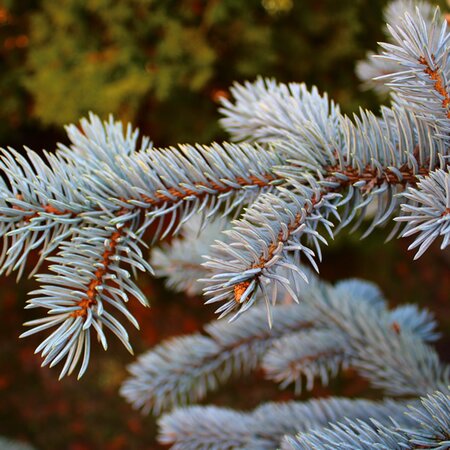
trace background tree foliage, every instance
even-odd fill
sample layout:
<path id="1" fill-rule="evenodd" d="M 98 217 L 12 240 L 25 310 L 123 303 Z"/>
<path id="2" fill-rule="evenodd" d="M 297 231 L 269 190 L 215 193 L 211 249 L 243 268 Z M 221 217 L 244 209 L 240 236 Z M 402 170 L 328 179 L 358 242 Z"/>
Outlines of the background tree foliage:
<path id="1" fill-rule="evenodd" d="M 281 81 L 301 80 L 325 90 L 348 110 L 361 103 L 353 68 L 356 61 L 381 38 L 381 12 L 386 0 L 341 0 L 338 5 L 332 0 L 226 0 L 171 0 L 160 2 L 153 0 L 130 0 L 118 2 L 113 0 L 27 0 L 23 1 L 5 0 L 0 15 L 1 56 L 4 68 L 0 74 L 0 86 L 4 96 L 0 106 L 0 144 L 9 144 L 25 140 L 34 141 L 26 136 L 39 134 L 45 144 L 45 136 L 91 111 L 105 117 L 111 113 L 121 119 L 132 121 L 160 145 L 181 141 L 208 141 L 222 136 L 218 127 L 215 100 L 224 94 L 234 80 L 254 79 L 258 75 L 275 77 Z M 373 106 L 374 96 L 364 95 L 362 102 Z"/>

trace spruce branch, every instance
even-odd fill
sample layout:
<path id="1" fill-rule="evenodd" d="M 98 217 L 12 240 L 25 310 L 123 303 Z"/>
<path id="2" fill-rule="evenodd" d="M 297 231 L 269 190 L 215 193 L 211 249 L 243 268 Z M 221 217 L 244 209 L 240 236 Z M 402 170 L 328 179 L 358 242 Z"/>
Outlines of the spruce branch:
<path id="1" fill-rule="evenodd" d="M 390 86 L 384 83 L 384 77 L 404 70 L 399 64 L 397 60 L 379 58 L 377 54 L 373 52 L 369 52 L 364 60 L 358 62 L 356 68 L 356 73 L 362 82 L 362 87 L 366 89 L 372 88 L 381 94 L 385 94 L 390 92 Z M 407 0 L 396 0 L 388 3 L 384 11 L 384 22 L 394 27 L 401 26 L 401 20 L 407 12 L 412 17 L 418 9 L 424 21 L 430 26 L 433 20 L 435 9 L 431 4 L 425 1 Z M 386 26 L 385 33 L 390 43 L 393 43 L 388 29 Z"/>
<path id="2" fill-rule="evenodd" d="M 107 212 L 121 216 L 119 220 L 124 220 L 123 208 L 140 210 L 147 226 L 153 221 L 180 208 L 181 220 L 189 214 L 206 210 L 211 213 L 223 205 L 230 210 L 251 200 L 260 190 L 267 189 L 276 178 L 270 169 L 281 160 L 272 152 L 247 145 L 229 144 L 198 147 L 182 146 L 178 149 L 156 150 L 151 148 L 133 152 L 129 149 L 136 142 L 136 133 L 119 145 L 110 142 L 119 140 L 121 124 L 105 124 L 106 132 L 96 117 L 91 117 L 92 123 L 82 122 L 87 138 L 69 126 L 70 136 L 74 142 L 70 149 L 62 147 L 56 154 L 45 154 L 45 160 L 29 149 L 24 157 L 12 149 L 2 151 L 0 167 L 6 178 L 0 185 L 2 202 L 1 207 L 2 236 L 5 241 L 2 270 L 23 269 L 28 252 L 43 245 L 42 253 L 47 255 L 55 249 L 57 245 L 85 222 Z M 185 202 L 190 206 L 183 208 Z"/>
<path id="3" fill-rule="evenodd" d="M 293 303 L 288 291 L 277 291 L 278 300 L 291 301 L 287 306 L 279 304 L 273 307 L 273 329 L 268 329 L 264 308 L 255 307 L 237 321 L 230 323 L 224 321 L 212 322 L 205 327 L 206 335 L 197 334 L 167 341 L 144 354 L 129 368 L 131 375 L 122 386 L 121 393 L 134 407 L 157 413 L 172 407 L 203 399 L 208 391 L 216 389 L 233 377 L 243 375 L 261 366 L 267 377 L 281 383 L 283 387 L 294 381 L 299 392 L 306 377 L 306 389 L 311 390 L 316 377 L 320 377 L 323 385 L 344 366 L 354 367 L 375 385 L 394 395 L 417 395 L 431 391 L 449 381 L 448 367 L 441 366 L 434 351 L 424 343 L 435 338 L 434 328 L 435 323 L 429 313 L 405 306 L 390 311 L 378 288 L 372 284 L 358 280 L 344 280 L 332 286 L 318 280 L 308 273 L 311 282 L 308 286 L 301 277 L 288 270 L 278 275 L 289 277 L 293 289 L 299 292 L 300 304 Z M 362 325 L 366 322 L 375 323 L 368 329 Z M 387 360 L 382 370 L 377 367 Z M 368 359 L 375 360 L 369 368 Z"/>
<path id="4" fill-rule="evenodd" d="M 338 123 L 341 109 L 325 94 L 321 95 L 315 86 L 309 91 L 305 84 L 293 83 L 285 84 L 269 79 L 258 78 L 254 83 L 247 82 L 243 84 L 235 83 L 231 89 L 231 93 L 234 98 L 234 103 L 227 99 L 222 99 L 222 106 L 220 110 L 224 117 L 220 121 L 222 125 L 236 141 L 258 142 L 268 144 L 275 142 L 294 140 L 298 143 L 305 143 L 317 147 L 325 145 L 332 145 L 339 138 Z"/>
<path id="5" fill-rule="evenodd" d="M 223 316 L 235 311 L 234 318 L 247 310 L 255 301 L 258 288 L 262 289 L 268 310 L 275 287 L 279 283 L 289 290 L 293 298 L 297 298 L 296 294 L 291 290 L 289 280 L 275 273 L 277 268 L 289 268 L 297 271 L 305 277 L 302 269 L 290 263 L 288 252 L 292 250 L 297 258 L 300 252 L 317 268 L 314 259 L 314 251 L 300 242 L 300 238 L 305 235 L 310 236 L 316 248 L 320 248 L 319 241 L 327 242 L 316 230 L 319 224 L 323 224 L 332 236 L 327 215 L 319 213 L 319 208 L 330 211 L 335 209 L 333 204 L 334 194 L 322 195 L 319 186 L 311 179 L 311 186 L 297 186 L 299 192 L 295 193 L 284 189 L 281 195 L 266 194 L 261 196 L 235 225 L 229 233 L 229 244 L 219 242 L 213 246 L 214 252 L 208 259 L 206 266 L 214 273 L 206 282 L 211 285 L 205 288 L 205 294 L 212 297 L 207 303 L 226 301 L 216 310 Z M 270 293 L 266 292 L 266 288 L 271 282 Z"/>
<path id="6" fill-rule="evenodd" d="M 378 207 L 371 225 L 365 234 L 369 234 L 376 226 L 383 225 L 399 208 L 401 200 L 395 195 L 408 186 L 415 185 L 421 175 L 427 175 L 430 167 L 436 167 L 439 155 L 444 155 L 446 151 L 440 128 L 431 123 L 424 122 L 409 112 L 406 104 L 409 100 L 402 96 L 402 101 L 391 109 L 382 107 L 382 120 L 370 113 L 361 112 L 361 118 L 355 117 L 353 124 L 348 118 L 341 118 L 337 110 L 333 115 L 339 125 L 331 139 L 325 127 L 310 133 L 307 121 L 303 122 L 304 128 L 298 124 L 287 132 L 283 128 L 282 144 L 279 151 L 286 154 L 291 165 L 278 168 L 277 173 L 284 177 L 290 177 L 298 183 L 304 184 L 304 171 L 319 172 L 322 184 L 329 190 L 340 191 L 347 190 L 340 205 L 345 205 L 339 229 L 348 224 L 359 213 L 355 228 L 362 222 L 367 205 L 378 199 Z M 279 92 L 281 88 L 273 83 L 267 83 L 267 88 L 261 79 L 253 85 L 235 87 L 236 105 L 226 102 L 224 123 L 231 123 L 233 118 L 236 127 L 245 127 L 250 114 L 260 103 L 264 105 L 271 91 L 276 106 L 284 99 L 283 108 L 289 112 L 277 116 L 284 117 L 294 115 L 286 105 L 290 105 L 289 89 Z M 233 303 L 233 291 L 236 287 L 235 303 L 239 304 L 244 293 L 247 300 L 246 307 L 252 304 L 254 297 L 248 288 L 254 289 L 258 282 L 255 275 L 232 286 L 228 300 L 219 311 L 226 313 L 238 309 Z M 225 281 L 222 285 L 214 285 L 206 292 L 212 296 L 212 301 L 223 299 Z M 310 117 L 322 110 L 320 106 L 315 108 L 306 101 L 304 108 L 311 107 Z M 239 267 L 242 271 L 254 269 L 255 263 L 249 263 L 247 267 Z M 313 135 L 319 139 L 304 139 Z M 277 248 L 277 242 L 272 242 L 271 246 Z M 275 107 L 266 109 L 270 111 L 277 111 Z M 438 21 L 436 12 L 433 24 Z M 391 237 L 397 232 L 398 228 L 393 230 Z M 218 292 L 223 295 L 213 295 Z"/>
<path id="7" fill-rule="evenodd" d="M 150 267 L 137 246 L 126 242 L 134 238 L 126 227 L 108 227 L 104 229 L 86 228 L 80 230 L 79 235 L 68 242 L 63 242 L 57 255 L 49 258 L 51 273 L 38 275 L 37 279 L 43 284 L 40 289 L 32 292 L 33 298 L 28 301 L 27 308 L 43 308 L 48 310 L 47 316 L 25 323 L 32 329 L 22 334 L 22 337 L 57 327 L 35 350 L 45 357 L 43 364 L 53 366 L 65 358 L 66 361 L 61 371 L 60 378 L 73 372 L 82 357 L 82 361 L 78 377 L 82 376 L 88 365 L 91 346 L 91 331 L 94 331 L 105 350 L 107 349 L 107 339 L 103 330 L 107 329 L 116 335 L 130 352 L 132 351 L 127 332 L 116 316 L 117 311 L 138 328 L 138 323 L 125 306 L 129 296 L 136 298 L 144 305 L 148 306 L 147 299 L 132 280 L 130 270 L 120 266 L 124 263 L 133 270 L 152 271 Z"/>
<path id="8" fill-rule="evenodd" d="M 354 449 L 363 450 L 370 450 L 375 448 L 382 450 L 395 450 L 414 449 L 408 445 L 408 440 L 406 436 L 397 430 L 394 424 L 385 426 L 375 421 L 372 423 L 367 423 L 360 421 L 347 420 L 343 423 L 333 424 L 328 428 L 316 430 L 312 430 L 308 433 L 301 433 L 295 438 L 287 437 L 283 440 L 281 448 L 284 450 L 308 450 L 312 449 L 321 450 L 332 450 L 339 448 L 350 450 Z"/>
<path id="9" fill-rule="evenodd" d="M 447 388 L 447 390 L 438 391 L 421 399 L 421 405 L 412 406 L 407 414 L 414 423 L 415 426 L 402 426 L 401 430 L 407 435 L 412 446 L 412 448 L 416 447 L 434 449 L 444 448 L 450 445 L 450 392 Z"/>
<path id="10" fill-rule="evenodd" d="M 102 170 L 106 162 L 109 167 L 119 168 L 117 156 L 124 155 L 129 155 L 139 152 L 151 150 L 153 148 L 153 144 L 147 136 L 140 136 L 138 128 L 133 130 L 131 124 L 128 124 L 125 129 L 122 123 L 114 120 L 113 116 L 110 114 L 108 121 L 102 122 L 100 118 L 93 113 L 89 113 L 88 118 L 82 118 L 78 126 L 72 124 L 65 127 L 70 143 L 69 147 L 60 143 L 57 144 L 57 153 L 64 156 L 67 160 L 75 162 L 77 166 L 81 165 L 91 172 L 97 169 Z"/>
<path id="11" fill-rule="evenodd" d="M 400 201 L 394 196 L 406 187 L 416 183 L 420 175 L 428 173 L 428 169 L 406 155 L 394 151 L 374 116 L 363 113 L 361 123 L 354 125 L 344 118 L 343 123 L 346 139 L 347 156 L 337 152 L 325 167 L 321 167 L 322 161 L 310 149 L 308 154 L 309 160 L 294 167 L 280 167 L 275 170 L 280 177 L 285 177 L 285 184 L 270 194 L 261 195 L 234 226 L 227 243 L 216 243 L 206 265 L 213 273 L 204 292 L 210 297 L 209 303 L 224 302 L 217 310 L 222 316 L 234 312 L 233 319 L 249 308 L 255 301 L 258 288 L 264 289 L 269 279 L 275 280 L 272 287 L 279 283 L 285 283 L 284 279 L 274 277 L 273 271 L 279 266 L 286 266 L 289 252 L 294 252 L 295 258 L 306 257 L 317 271 L 316 256 L 321 260 L 320 244 L 328 241 L 317 231 L 322 226 L 333 239 L 331 215 L 341 223 L 339 229 L 346 225 L 359 213 L 358 226 L 365 215 L 366 206 L 377 198 L 378 208 L 366 235 L 377 226 L 383 225 L 399 207 Z M 305 164 L 322 170 L 316 178 L 305 170 Z M 338 206 L 344 207 L 343 218 L 338 213 Z M 372 141 L 384 143 L 375 147 Z M 267 305 L 271 295 L 265 294 Z M 400 139 L 400 129 L 395 140 Z M 368 147 L 361 145 L 368 140 Z M 410 140 L 415 138 L 412 130 Z"/>
<path id="12" fill-rule="evenodd" d="M 82 194 L 82 190 L 77 187 L 80 174 L 73 165 L 69 164 L 58 155 L 46 155 L 48 164 L 39 156 L 27 148 L 25 157 L 12 149 L 1 151 L 0 169 L 5 177 L 0 182 L 1 200 L 0 209 L 1 235 L 3 239 L 0 263 L 0 270 L 8 274 L 14 270 L 18 270 L 18 278 L 22 274 L 28 257 L 31 251 L 40 247 L 42 255 L 41 262 L 44 257 L 56 249 L 60 242 L 67 238 L 80 221 L 80 216 L 91 207 L 89 200 Z"/>
<path id="13" fill-rule="evenodd" d="M 43 158 L 27 148 L 24 157 L 12 149 L 2 151 L 0 167 L 5 176 L 1 186 L 2 201 L 0 220 L 4 226 L 1 232 L 4 241 L 1 265 L 1 270 L 9 272 L 18 269 L 20 276 L 25 266 L 26 260 L 31 250 L 40 248 L 41 258 L 34 271 L 35 272 L 46 257 L 56 250 L 59 244 L 77 232 L 77 228 L 85 221 L 85 215 L 101 212 L 101 208 L 89 196 L 91 183 L 86 180 L 106 162 L 110 168 L 117 168 L 117 156 L 127 155 L 137 151 L 138 130 L 133 131 L 129 124 L 125 134 L 121 122 L 116 122 L 110 117 L 109 121 L 102 124 L 99 118 L 90 113 L 89 120 L 82 118 L 79 129 L 73 125 L 66 128 L 71 144 L 70 149 L 60 144 L 55 154 L 44 152 Z M 143 137 L 142 144 L 145 149 L 151 148 L 148 138 Z"/>
<path id="14" fill-rule="evenodd" d="M 273 151 L 245 144 L 230 144 L 195 147 L 187 145 L 178 149 L 156 150 L 143 138 L 144 148 L 137 149 L 138 134 L 129 127 L 125 133 L 120 125 L 111 120 L 103 125 L 97 117 L 91 116 L 89 121 L 82 121 L 80 130 L 69 126 L 70 147 L 60 146 L 56 153 L 40 156 L 28 149 L 24 157 L 12 149 L 2 152 L 0 167 L 6 176 L 1 181 L 0 230 L 3 240 L 3 251 L 0 258 L 1 270 L 9 272 L 17 269 L 21 275 L 31 250 L 40 249 L 41 257 L 35 272 L 44 260 L 52 262 L 51 275 L 39 275 L 38 279 L 43 285 L 29 302 L 29 307 L 47 309 L 46 317 L 28 322 L 32 328 L 22 336 L 56 327 L 38 348 L 45 357 L 44 363 L 53 365 L 66 358 L 61 374 L 71 373 L 82 359 L 79 376 L 85 371 L 90 352 L 90 330 L 94 329 L 106 349 L 106 339 L 102 326 L 117 335 L 127 348 L 131 349 L 126 331 L 116 318 L 114 312 L 121 312 L 136 325 L 125 306 L 129 297 L 135 297 L 146 304 L 143 294 L 131 279 L 136 269 L 152 272 L 151 268 L 142 256 L 143 234 L 150 225 L 155 224 L 153 240 L 159 240 L 180 226 L 195 213 L 213 214 L 220 208 L 229 211 L 238 209 L 253 199 L 263 190 L 270 190 L 277 177 L 270 169 L 281 160 Z M 109 313 L 103 307 L 108 301 L 113 307 Z"/>
<path id="15" fill-rule="evenodd" d="M 390 311 L 390 315 L 391 327 L 397 331 L 401 331 L 401 329 L 406 329 L 422 339 L 425 342 L 434 342 L 440 337 L 440 333 L 436 331 L 437 325 L 436 320 L 428 310 L 424 309 L 419 309 L 416 305 L 410 304 L 405 304 Z"/>
<path id="16" fill-rule="evenodd" d="M 410 407 L 410 411 L 406 413 L 410 422 L 409 424 L 398 423 L 395 419 L 389 424 L 383 424 L 376 420 L 366 423 L 359 420 L 348 419 L 344 422 L 338 423 L 322 429 L 313 429 L 305 433 L 299 433 L 295 438 L 287 437 L 283 440 L 282 450 L 304 450 L 313 448 L 319 450 L 331 450 L 336 448 L 369 450 L 374 448 L 386 450 L 445 449 L 450 445 L 450 398 L 447 388 L 443 391 L 438 391 L 421 399 L 421 404 Z"/>
<path id="17" fill-rule="evenodd" d="M 211 407 L 194 407 L 184 410 L 183 409 L 177 410 L 172 414 L 165 416 L 160 420 L 161 434 L 159 439 L 162 444 L 171 444 L 171 450 L 230 450 L 246 448 L 247 437 L 253 421 L 251 416 L 228 409 L 209 406 Z"/>
<path id="18" fill-rule="evenodd" d="M 402 237 L 411 236 L 417 234 L 413 242 L 407 249 L 419 248 L 414 259 L 419 258 L 437 238 L 442 238 L 441 249 L 445 249 L 450 244 L 450 175 L 447 167 L 447 171 L 440 169 L 433 172 L 427 177 L 422 178 L 415 188 L 410 187 L 404 195 L 409 201 L 401 206 L 402 211 L 402 215 L 395 220 L 407 223 L 402 233 Z"/>
<path id="19" fill-rule="evenodd" d="M 350 357 L 352 366 L 376 387 L 381 388 L 391 395 L 424 395 L 435 390 L 444 388 L 450 384 L 450 367 L 441 363 L 437 354 L 430 346 L 425 343 L 422 337 L 424 333 L 413 328 L 408 328 L 412 323 L 406 319 L 404 323 L 397 322 L 401 315 L 394 314 L 393 318 L 388 310 L 382 311 L 366 302 L 357 302 L 353 299 L 338 295 L 331 289 L 325 288 L 320 291 L 309 291 L 301 300 L 315 306 L 319 314 L 319 318 L 328 329 L 336 329 L 345 334 L 348 340 L 347 350 Z"/>
<path id="20" fill-rule="evenodd" d="M 268 449 L 277 448 L 281 441 L 283 449 L 318 449 L 329 450 L 337 448 L 354 449 L 368 449 L 379 448 L 384 450 L 427 448 L 444 449 L 449 443 L 450 397 L 446 389 L 423 398 L 421 404 L 414 402 L 407 407 L 406 403 L 387 401 L 378 403 L 365 400 L 352 400 L 335 398 L 316 400 L 305 402 L 270 403 L 262 405 L 250 413 L 237 412 L 224 408 L 195 406 L 186 408 L 180 408 L 163 416 L 159 422 L 161 430 L 159 439 L 161 443 L 172 444 L 173 449 L 191 449 L 208 448 L 227 449 L 231 448 L 244 449 Z"/>
<path id="21" fill-rule="evenodd" d="M 259 308 L 254 308 L 238 322 L 231 324 L 224 322 L 212 322 L 205 327 L 206 336 L 198 334 L 172 339 L 143 354 L 129 368 L 131 376 L 122 385 L 121 394 L 136 408 L 157 414 L 172 407 L 182 405 L 203 399 L 208 391 L 214 390 L 232 378 L 249 373 L 259 365 L 264 354 L 276 338 L 313 325 L 316 320 L 314 311 L 309 308 L 304 308 L 300 305 L 287 305 L 274 308 L 274 326 L 270 331 L 265 320 L 266 310 Z"/>
<path id="22" fill-rule="evenodd" d="M 406 402 L 388 400 L 378 401 L 373 401 L 362 399 L 349 399 L 337 397 L 330 397 L 321 399 L 315 399 L 303 402 L 292 401 L 283 403 L 269 403 L 263 404 L 253 411 L 257 424 L 251 443 L 255 449 L 262 448 L 268 449 L 279 448 L 284 436 L 289 435 L 319 427 L 323 427 L 341 421 L 345 417 L 369 423 L 374 420 L 384 424 L 390 424 L 393 417 L 398 422 L 407 426 L 412 423 L 411 419 L 405 415 Z"/>
<path id="23" fill-rule="evenodd" d="M 383 78 L 389 81 L 389 85 L 404 102 L 408 102 L 408 108 L 420 118 L 436 126 L 441 139 L 447 140 L 450 131 L 449 120 L 450 97 L 448 86 L 447 74 L 449 70 L 449 64 L 447 48 L 450 35 L 447 31 L 447 23 L 440 13 L 439 8 L 435 8 L 432 21 L 427 21 L 418 9 L 413 14 L 405 13 L 397 25 L 387 25 L 395 44 L 385 43 L 380 44 L 385 51 L 382 56 L 386 60 L 395 62 L 403 69 Z"/>
<path id="24" fill-rule="evenodd" d="M 339 224 L 337 232 L 357 217 L 354 229 L 358 227 L 365 217 L 368 205 L 377 200 L 377 209 L 371 224 L 363 236 L 368 235 L 375 227 L 383 225 L 398 211 L 403 198 L 398 196 L 408 187 L 413 186 L 437 164 L 444 164 L 437 156 L 443 154 L 443 141 L 438 135 L 436 139 L 430 139 L 430 135 L 436 135 L 437 129 L 431 124 L 419 120 L 401 104 L 393 104 L 392 108 L 381 108 L 381 119 L 368 112 L 362 111 L 353 121 L 346 117 L 338 117 L 339 129 L 331 142 L 323 129 L 319 144 L 309 145 L 306 140 L 290 135 L 275 145 L 286 157 L 287 164 L 283 164 L 275 168 L 275 173 L 285 181 L 269 196 L 260 196 L 231 231 L 227 243 L 214 244 L 212 254 L 206 265 L 213 272 L 205 292 L 211 302 L 224 302 L 217 310 L 222 316 L 233 312 L 233 319 L 253 305 L 258 290 L 263 289 L 278 265 L 285 264 L 287 253 L 293 251 L 297 259 L 302 253 L 317 270 L 316 258 L 321 259 L 320 242 L 327 243 L 324 237 L 316 228 L 322 225 L 332 238 L 330 215 L 334 216 Z M 398 231 L 398 227 L 391 232 L 392 237 Z M 269 293 L 264 296 L 268 305 Z M 332 150 L 331 144 L 340 144 Z M 280 278 L 276 282 L 285 282 Z"/>
<path id="25" fill-rule="evenodd" d="M 291 334 L 281 339 L 277 339 L 265 355 L 262 364 L 267 378 L 279 383 L 282 388 L 294 382 L 296 393 L 300 393 L 302 389 L 303 379 L 305 379 L 305 390 L 312 390 L 316 378 L 320 378 L 322 384 L 327 385 L 330 379 L 335 376 L 341 370 L 347 368 L 351 365 L 351 358 L 346 350 L 349 345 L 343 334 L 336 333 L 335 330 L 315 329 L 308 331 L 300 331 Z"/>
<path id="26" fill-rule="evenodd" d="M 393 310 L 389 310 L 379 291 L 370 284 L 355 280 L 347 280 L 339 283 L 334 287 L 322 282 L 299 295 L 303 309 L 307 306 L 317 314 L 318 319 L 310 330 L 293 332 L 274 340 L 264 356 L 262 366 L 268 378 L 275 380 L 283 387 L 294 382 L 296 390 L 300 391 L 306 378 L 306 389 L 311 391 L 318 376 L 325 386 L 331 377 L 335 376 L 340 369 L 350 366 L 354 368 L 375 386 L 383 389 L 391 395 L 420 395 L 446 385 L 449 380 L 449 368 L 440 364 L 436 352 L 425 343 L 435 339 L 435 322 L 426 310 L 418 311 L 413 305 L 406 305 Z M 300 285 L 300 293 L 305 290 Z"/>
<path id="27" fill-rule="evenodd" d="M 394 417 L 406 425 L 412 423 L 405 415 L 405 405 L 401 403 L 395 403 L 391 401 L 377 402 L 365 400 L 352 400 L 341 398 L 330 398 L 303 402 L 269 403 L 263 404 L 251 412 L 244 413 L 224 408 L 212 407 L 200 407 L 196 406 L 178 409 L 165 415 L 159 420 L 160 432 L 159 441 L 165 444 L 172 444 L 171 449 L 208 449 L 213 448 L 219 450 L 233 449 L 260 450 L 278 448 L 284 435 L 293 435 L 300 431 L 306 431 L 315 427 L 324 427 L 339 420 L 343 415 L 354 420 L 360 420 L 364 423 L 369 422 L 371 417 L 383 423 L 390 423 L 390 417 Z"/>

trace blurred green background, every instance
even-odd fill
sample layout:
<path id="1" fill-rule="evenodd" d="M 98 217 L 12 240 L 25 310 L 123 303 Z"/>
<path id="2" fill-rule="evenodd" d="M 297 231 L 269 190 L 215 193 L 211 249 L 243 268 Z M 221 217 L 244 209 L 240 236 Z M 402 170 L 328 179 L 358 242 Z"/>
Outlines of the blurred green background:
<path id="1" fill-rule="evenodd" d="M 349 114 L 361 106 L 376 109 L 380 101 L 373 93 L 361 91 L 354 70 L 355 64 L 383 38 L 382 10 L 385 0 L 126 0 L 1 0 L 0 8 L 0 146 L 54 149 L 56 141 L 66 142 L 63 124 L 76 122 L 90 110 L 105 118 L 111 113 L 118 119 L 133 122 L 160 147 L 182 142 L 206 142 L 227 139 L 217 123 L 218 98 L 226 95 L 233 81 L 253 80 L 257 75 L 274 77 L 281 81 L 303 81 L 327 91 Z M 58 383 L 56 370 L 40 369 L 41 358 L 32 354 L 39 339 L 18 340 L 22 322 L 33 319 L 31 312 L 22 310 L 27 292 L 36 287 L 32 281 L 22 281 L 17 287 L 11 277 L 1 279 L 0 316 L 0 435 L 26 440 L 42 450 L 157 449 L 154 420 L 134 412 L 118 395 L 118 387 L 126 375 L 125 365 L 134 359 L 113 342 L 108 352 L 94 351 L 90 370 L 79 383 L 70 378 Z M 332 281 L 343 277 L 358 276 L 377 282 L 394 304 L 409 301 L 426 305 L 437 314 L 444 336 L 438 347 L 443 358 L 450 359 L 450 285 L 449 258 L 435 246 L 417 263 L 406 250 L 408 242 L 396 241 L 383 246 L 385 231 L 378 231 L 362 242 L 357 235 L 343 236 L 324 254 L 323 276 Z M 160 282 L 142 276 L 140 281 L 153 307 L 144 311 L 139 305 L 132 308 L 141 323 L 141 333 L 131 331 L 131 338 L 137 354 L 171 335 L 193 332 L 213 316 L 212 310 L 203 306 L 201 298 L 184 298 L 166 291 Z M 243 408 L 254 407 L 260 401 L 293 398 L 291 390 L 281 391 L 258 374 L 209 397 L 208 402 Z M 330 388 L 320 388 L 305 396 L 330 394 L 378 396 L 348 370 Z"/>
<path id="2" fill-rule="evenodd" d="M 234 80 L 252 80 L 258 75 L 274 77 L 281 81 L 304 81 L 325 90 L 349 112 L 361 104 L 372 107 L 377 103 L 373 95 L 360 93 L 353 64 L 381 39 L 381 12 L 386 0 L 225 0 L 169 0 L 163 1 L 147 0 L 3 0 L 0 12 L 0 53 L 2 69 L 0 73 L 0 145 L 53 146 L 55 138 L 63 139 L 63 125 L 77 121 L 91 110 L 105 118 L 111 113 L 123 120 L 130 121 L 151 137 L 158 146 L 179 142 L 208 141 L 225 137 L 217 124 L 217 99 L 224 94 Z"/>

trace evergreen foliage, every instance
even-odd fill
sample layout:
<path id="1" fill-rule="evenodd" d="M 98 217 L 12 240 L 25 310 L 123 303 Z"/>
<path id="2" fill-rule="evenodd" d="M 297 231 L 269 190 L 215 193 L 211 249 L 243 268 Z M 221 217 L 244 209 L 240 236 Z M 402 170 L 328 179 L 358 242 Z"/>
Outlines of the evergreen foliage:
<path id="1" fill-rule="evenodd" d="M 137 124 L 160 145 L 172 143 L 174 135 L 183 141 L 199 140 L 204 143 L 220 133 L 216 121 L 215 102 L 235 79 L 254 79 L 258 74 L 275 76 L 281 80 L 301 79 L 331 92 L 347 109 L 357 107 L 353 90 L 356 79 L 352 69 L 355 60 L 362 58 L 366 49 L 380 39 L 381 8 L 387 0 L 354 1 L 341 0 L 337 9 L 333 0 L 248 0 L 208 1 L 184 0 L 159 2 L 152 0 L 88 0 L 60 0 L 57 5 L 51 0 L 4 0 L 0 8 L 0 56 L 3 66 L 0 76 L 2 99 L 0 106 L 0 143 L 20 142 L 17 136 L 23 134 L 27 137 L 30 132 L 57 132 L 63 124 L 74 122 L 91 110 L 103 118 L 112 112 L 117 118 Z M 365 94 L 365 102 L 375 103 L 373 95 Z M 56 137 L 48 136 L 44 144 L 51 145 Z M 178 120 L 172 120 L 174 110 L 178 115 Z M 313 57 L 316 52 L 321 54 L 320 58 Z"/>
<path id="2" fill-rule="evenodd" d="M 134 279 L 138 271 L 156 272 L 178 289 L 196 293 L 203 286 L 208 303 L 218 303 L 217 314 L 228 319 L 206 325 L 204 332 L 169 340 L 146 353 L 130 366 L 131 377 L 122 386 L 122 393 L 135 407 L 158 414 L 174 408 L 160 419 L 162 441 L 178 449 L 276 448 L 359 449 L 450 448 L 450 366 L 441 361 L 432 344 L 438 337 L 432 315 L 411 305 L 390 309 L 377 286 L 354 278 L 331 285 L 315 277 L 322 257 L 321 247 L 351 223 L 354 230 L 370 221 L 364 235 L 397 219 L 388 236 L 414 236 L 410 246 L 419 258 L 436 240 L 444 250 L 450 242 L 450 175 L 449 170 L 450 94 L 448 86 L 450 35 L 440 11 L 423 6 L 411 11 L 411 3 L 399 2 L 395 7 L 408 10 L 389 27 L 392 38 L 379 56 L 390 63 L 392 72 L 384 77 L 391 92 L 391 105 L 382 107 L 379 116 L 364 110 L 348 118 L 327 95 L 298 83 L 285 84 L 261 78 L 254 83 L 236 84 L 232 90 L 234 101 L 222 101 L 222 124 L 237 142 L 231 143 L 155 148 L 149 139 L 111 119 L 103 123 L 94 115 L 67 129 L 71 144 L 41 156 L 27 148 L 25 156 L 11 149 L 1 151 L 0 215 L 3 250 L 0 259 L 1 272 L 23 274 L 31 252 L 39 248 L 41 258 L 32 273 L 39 271 L 44 260 L 50 263 L 48 271 L 35 276 L 42 286 L 33 292 L 26 308 L 44 309 L 43 317 L 30 321 L 24 336 L 42 332 L 46 335 L 35 351 L 43 354 L 43 365 L 61 365 L 60 378 L 77 371 L 79 378 L 87 370 L 93 337 L 106 349 L 111 332 L 132 352 L 124 319 L 139 327 L 126 305 L 130 298 L 148 304 Z M 274 382 L 311 390 L 318 378 L 323 385 L 345 367 L 351 367 L 388 397 L 379 402 L 335 398 L 282 404 L 268 403 L 248 413 L 213 407 L 187 406 L 229 380 L 259 367 Z M 144 252 L 149 243 L 154 244 L 184 228 L 184 241 L 175 237 L 171 247 L 154 252 L 149 264 Z M 208 252 L 205 265 L 199 264 L 201 254 Z"/>

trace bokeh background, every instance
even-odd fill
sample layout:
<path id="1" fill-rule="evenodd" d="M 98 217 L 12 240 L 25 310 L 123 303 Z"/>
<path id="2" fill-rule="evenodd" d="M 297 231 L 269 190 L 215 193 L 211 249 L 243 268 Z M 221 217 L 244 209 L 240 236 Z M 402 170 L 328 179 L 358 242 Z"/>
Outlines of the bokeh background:
<path id="1" fill-rule="evenodd" d="M 106 119 L 111 112 L 118 119 L 132 122 L 158 146 L 166 146 L 180 142 L 200 142 L 221 141 L 227 137 L 217 124 L 219 98 L 226 96 L 233 81 L 253 80 L 258 75 L 274 77 L 281 81 L 303 81 L 329 93 L 347 113 L 356 112 L 359 106 L 376 109 L 383 100 L 371 92 L 361 90 L 355 74 L 355 63 L 384 38 L 382 14 L 384 0 L 90 0 L 0 0 L 0 146 L 54 149 L 57 141 L 66 142 L 63 125 L 77 121 L 91 110 Z M 12 277 L 0 279 L 0 435 L 24 441 L 41 450 L 158 449 L 155 420 L 133 411 L 118 394 L 118 389 L 126 374 L 126 365 L 134 359 L 113 339 L 108 353 L 95 349 L 90 368 L 80 383 L 71 378 L 57 382 L 57 370 L 40 368 L 41 358 L 33 354 L 38 339 L 19 340 L 23 322 L 34 318 L 32 312 L 23 310 L 27 292 L 35 288 L 34 280 L 22 280 L 18 286 Z M 393 304 L 415 302 L 432 310 L 437 316 L 443 336 L 437 347 L 444 360 L 450 360 L 450 256 L 434 246 L 417 262 L 413 262 L 404 239 L 383 244 L 386 234 L 382 229 L 361 242 L 358 235 L 341 235 L 325 253 L 321 276 L 331 281 L 356 276 L 377 282 Z M 189 298 L 167 291 L 161 281 L 141 276 L 140 281 L 153 307 L 148 311 L 136 304 L 131 308 L 141 324 L 141 332 L 129 331 L 137 355 L 167 337 L 193 332 L 213 317 L 213 310 L 204 306 L 201 298 Z M 270 399 L 284 400 L 294 398 L 290 389 L 282 391 L 258 374 L 236 382 L 209 397 L 207 402 L 247 409 Z M 345 371 L 331 387 L 316 389 L 302 398 L 333 393 L 338 395 L 376 397 L 380 393 L 368 390 L 366 383 L 350 371 Z"/>

